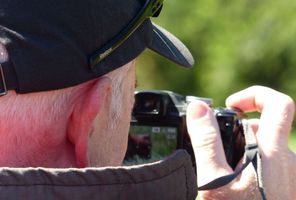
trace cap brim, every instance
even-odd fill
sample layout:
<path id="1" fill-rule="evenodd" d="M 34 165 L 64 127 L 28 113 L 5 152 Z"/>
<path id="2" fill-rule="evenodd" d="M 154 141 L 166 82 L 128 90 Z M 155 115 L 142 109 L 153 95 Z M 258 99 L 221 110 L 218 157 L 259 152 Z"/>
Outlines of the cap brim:
<path id="1" fill-rule="evenodd" d="M 188 68 L 193 66 L 194 64 L 194 60 L 192 55 L 186 46 L 177 38 L 166 30 L 159 26 L 153 23 L 153 36 L 152 41 L 148 46 L 148 48 L 154 51 L 172 61 L 184 67 Z"/>

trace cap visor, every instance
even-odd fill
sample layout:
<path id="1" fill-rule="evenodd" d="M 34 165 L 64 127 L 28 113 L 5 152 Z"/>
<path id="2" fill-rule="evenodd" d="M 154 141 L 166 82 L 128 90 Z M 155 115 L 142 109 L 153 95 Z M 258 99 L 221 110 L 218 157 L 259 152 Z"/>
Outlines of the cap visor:
<path id="1" fill-rule="evenodd" d="M 177 38 L 173 35 L 161 27 L 153 23 L 153 37 L 152 41 L 148 47 L 150 49 L 154 51 L 172 61 L 184 67 L 188 68 L 193 66 L 194 64 L 194 60 L 190 52 L 186 46 Z"/>

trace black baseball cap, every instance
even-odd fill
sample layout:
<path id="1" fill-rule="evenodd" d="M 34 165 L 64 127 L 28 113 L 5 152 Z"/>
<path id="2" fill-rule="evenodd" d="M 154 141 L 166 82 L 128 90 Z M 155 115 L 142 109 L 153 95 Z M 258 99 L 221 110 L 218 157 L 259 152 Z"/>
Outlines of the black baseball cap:
<path id="1" fill-rule="evenodd" d="M 163 5 L 163 0 L 49 0 L 0 0 L 0 41 L 5 47 L 8 53 L 8 59 L 0 65 L 2 89 L 3 93 L 9 90 L 14 90 L 19 93 L 24 93 L 59 89 L 76 85 L 103 75 L 127 63 L 138 56 L 147 47 L 183 67 L 191 67 L 194 61 L 188 49 L 174 36 L 167 31 L 151 22 L 150 17 L 158 17 Z"/>

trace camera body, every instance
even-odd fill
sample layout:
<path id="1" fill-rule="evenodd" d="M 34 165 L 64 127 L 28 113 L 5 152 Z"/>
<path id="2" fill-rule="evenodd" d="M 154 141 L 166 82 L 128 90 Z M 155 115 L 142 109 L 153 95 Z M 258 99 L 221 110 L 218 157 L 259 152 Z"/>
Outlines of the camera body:
<path id="1" fill-rule="evenodd" d="M 185 149 L 191 156 L 194 167 L 195 165 L 195 159 L 189 135 L 188 135 L 186 123 L 186 111 L 188 104 L 192 101 L 197 99 L 205 102 L 210 106 L 212 106 L 212 100 L 208 98 L 205 98 L 189 96 L 185 97 L 176 93 L 170 91 L 154 90 L 148 90 L 135 92 L 135 104 L 133 109 L 127 150 L 125 158 L 125 164 L 136 164 L 159 160 L 169 155 L 176 149 Z M 213 112 L 216 117 L 220 131 L 225 154 L 228 164 L 234 169 L 244 153 L 245 140 L 241 120 L 243 117 L 243 113 L 236 109 L 218 108 L 213 108 Z"/>

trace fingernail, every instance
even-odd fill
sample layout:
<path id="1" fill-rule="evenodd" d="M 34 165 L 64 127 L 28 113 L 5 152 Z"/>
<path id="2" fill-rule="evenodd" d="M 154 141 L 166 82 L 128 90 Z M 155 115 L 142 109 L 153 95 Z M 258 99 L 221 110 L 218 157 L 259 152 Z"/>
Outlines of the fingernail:
<path id="1" fill-rule="evenodd" d="M 230 105 L 231 105 L 235 98 L 236 94 L 234 94 L 230 95 L 230 96 L 226 98 L 225 103 L 228 108 Z"/>
<path id="2" fill-rule="evenodd" d="M 202 117 L 205 116 L 208 111 L 208 108 L 204 105 L 200 103 L 199 105 L 195 107 L 195 110 L 192 116 L 194 119 L 197 119 Z"/>

